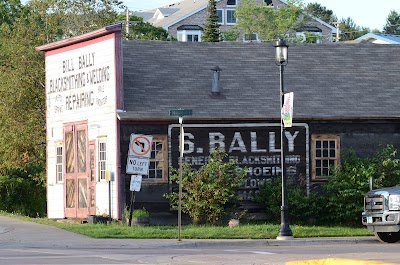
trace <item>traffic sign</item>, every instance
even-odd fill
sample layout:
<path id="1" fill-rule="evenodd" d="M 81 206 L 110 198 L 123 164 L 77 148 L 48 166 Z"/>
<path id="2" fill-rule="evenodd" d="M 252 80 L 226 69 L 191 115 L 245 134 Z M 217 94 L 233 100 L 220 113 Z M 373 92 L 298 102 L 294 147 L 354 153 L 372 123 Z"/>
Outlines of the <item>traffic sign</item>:
<path id="1" fill-rule="evenodd" d="M 150 136 L 143 135 L 137 134 L 131 134 L 130 138 L 129 151 L 128 155 L 131 156 L 135 156 L 143 158 L 150 158 L 151 154 L 152 138 L 154 137 Z"/>
<path id="2" fill-rule="evenodd" d="M 140 191 L 142 179 L 142 176 L 140 175 L 132 175 L 131 178 L 130 187 L 130 191 Z"/>
<path id="3" fill-rule="evenodd" d="M 149 167 L 149 165 L 150 163 L 148 158 L 141 158 L 133 156 L 128 156 L 127 160 L 126 171 L 127 174 L 131 174 L 148 175 Z"/>
<path id="4" fill-rule="evenodd" d="M 192 109 L 183 109 L 179 108 L 181 109 L 170 110 L 169 115 L 172 116 L 177 116 L 181 117 L 186 116 L 191 116 L 192 114 Z"/>

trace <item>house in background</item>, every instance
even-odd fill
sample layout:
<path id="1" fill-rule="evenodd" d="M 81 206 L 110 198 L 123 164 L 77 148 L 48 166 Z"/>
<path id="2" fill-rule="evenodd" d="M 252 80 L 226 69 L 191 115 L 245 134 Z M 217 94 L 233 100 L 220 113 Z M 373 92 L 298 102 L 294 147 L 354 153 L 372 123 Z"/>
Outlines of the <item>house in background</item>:
<path id="1" fill-rule="evenodd" d="M 161 27 L 168 31 L 171 36 L 176 38 L 180 41 L 186 42 L 201 42 L 201 38 L 203 33 L 203 27 L 206 22 L 208 0 L 184 0 L 173 4 L 144 12 L 135 12 L 134 15 L 143 17 L 144 21 L 153 24 L 154 26 Z M 236 24 L 236 19 L 234 15 L 236 7 L 240 4 L 241 0 L 217 0 L 216 4 L 220 27 L 221 32 L 226 31 Z M 312 18 L 305 26 L 296 30 L 296 35 L 301 36 L 305 36 L 305 32 L 310 32 L 322 37 L 322 41 L 318 41 L 324 43 L 333 41 L 332 35 L 336 33 L 336 28 L 317 18 Z M 277 8 L 286 3 L 284 0 L 257 0 L 256 2 L 264 2 L 273 8 Z M 257 34 L 252 34 L 252 36 L 240 36 L 245 41 L 259 41 Z"/>
<path id="2" fill-rule="evenodd" d="M 243 199 L 240 206 L 254 213 L 260 210 L 254 200 L 260 186 L 267 181 L 280 176 L 280 128 L 279 69 L 275 64 L 275 49 L 273 43 L 244 43 L 240 42 L 192 43 L 149 41 L 131 41 L 122 39 L 122 25 L 113 25 L 87 34 L 38 47 L 46 56 L 47 198 L 49 218 L 84 218 L 92 214 L 111 213 L 114 219 L 120 219 L 125 206 L 130 204 L 130 173 L 127 169 L 132 135 L 151 135 L 153 142 L 145 148 L 150 153 L 149 170 L 143 177 L 141 190 L 136 195 L 135 207 L 144 207 L 152 213 L 170 212 L 170 204 L 163 195 L 171 191 L 170 168 L 179 168 L 179 119 L 169 115 L 170 110 L 181 108 L 192 109 L 194 115 L 185 117 L 184 154 L 183 161 L 197 168 L 205 164 L 213 146 L 225 149 L 230 160 L 236 160 L 241 167 L 247 168 L 247 176 L 237 192 Z M 285 91 L 294 93 L 293 127 L 285 129 L 285 168 L 288 181 L 296 183 L 307 191 L 317 190 L 326 180 L 332 165 L 340 165 L 340 154 L 351 149 L 361 156 L 372 155 L 381 145 L 392 144 L 400 150 L 400 77 L 398 71 L 400 64 L 400 45 L 353 44 L 337 43 L 331 44 L 294 44 L 289 47 L 289 62 L 285 68 Z M 215 69 L 222 69 L 219 79 L 213 80 Z"/>
<path id="3" fill-rule="evenodd" d="M 355 41 L 359 41 L 368 42 L 376 44 L 400 44 L 400 35 L 385 34 L 377 33 L 368 33 L 356 39 Z"/>

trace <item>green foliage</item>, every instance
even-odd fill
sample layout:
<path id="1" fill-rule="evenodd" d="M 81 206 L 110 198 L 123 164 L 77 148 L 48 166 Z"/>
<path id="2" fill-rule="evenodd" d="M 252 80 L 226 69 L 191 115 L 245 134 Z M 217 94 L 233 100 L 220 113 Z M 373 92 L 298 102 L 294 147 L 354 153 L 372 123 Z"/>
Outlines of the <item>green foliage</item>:
<path id="1" fill-rule="evenodd" d="M 240 33 L 234 28 L 230 28 L 222 33 L 222 40 L 225 41 L 238 41 Z"/>
<path id="2" fill-rule="evenodd" d="M 400 13 L 396 12 L 395 10 L 391 10 L 386 20 L 386 23 L 383 29 L 383 30 L 385 34 L 389 34 L 400 35 Z"/>
<path id="3" fill-rule="evenodd" d="M 342 41 L 353 40 L 366 34 L 371 31 L 370 30 L 370 29 L 365 27 L 361 27 L 355 24 L 355 22 L 349 17 L 345 19 L 341 19 L 339 28 L 341 31 L 340 37 L 340 41 Z"/>
<path id="4" fill-rule="evenodd" d="M 235 15 L 238 19 L 236 26 L 235 26 L 243 35 L 248 34 L 257 33 L 260 39 L 264 41 L 271 41 L 283 37 L 287 38 L 288 34 L 290 39 L 295 37 L 295 29 L 304 24 L 304 19 L 300 19 L 302 9 L 299 1 L 289 1 L 281 6 L 277 9 L 267 6 L 265 2 L 259 4 L 254 1 L 256 0 L 244 0 L 236 7 Z"/>
<path id="5" fill-rule="evenodd" d="M 355 226 L 360 225 L 360 217 L 363 210 L 363 197 L 369 189 L 369 178 L 373 175 L 375 188 L 395 186 L 400 184 L 400 159 L 397 158 L 397 151 L 391 144 L 380 149 L 371 157 L 360 157 L 352 150 L 342 154 L 342 166 L 332 169 L 332 173 L 327 182 L 323 186 L 323 193 L 317 194 L 312 192 L 308 197 L 305 193 L 305 187 L 289 183 L 287 185 L 287 191 L 289 218 L 291 223 L 300 224 L 311 224 L 342 225 Z M 281 195 L 281 180 L 277 178 L 266 183 L 261 187 L 256 199 L 265 209 L 269 221 L 277 221 L 280 217 Z"/>
<path id="6" fill-rule="evenodd" d="M 324 216 L 326 211 L 323 198 L 314 192 L 307 196 L 305 187 L 297 185 L 293 183 L 287 183 L 286 189 L 287 193 L 287 203 L 290 223 L 299 224 L 323 224 L 325 221 Z M 255 199 L 264 209 L 267 216 L 267 221 L 274 222 L 279 222 L 281 215 L 281 206 L 282 202 L 281 197 L 282 192 L 281 187 L 281 178 L 275 178 L 265 183 L 261 186 L 258 194 Z"/>
<path id="7" fill-rule="evenodd" d="M 43 168 L 40 164 L 30 163 L 23 168 L 15 168 L 5 171 L 0 177 L 0 210 L 6 211 L 12 213 L 17 213 L 32 217 L 43 217 L 46 213 L 46 191 L 43 174 L 45 172 Z"/>
<path id="8" fill-rule="evenodd" d="M 218 18 L 215 0 L 209 0 L 207 9 L 206 24 L 204 25 L 203 32 L 202 41 L 205 42 L 219 42 L 220 40 L 220 33 L 219 29 L 220 25 L 218 23 Z"/>
<path id="9" fill-rule="evenodd" d="M 337 17 L 334 14 L 332 10 L 328 9 L 320 4 L 318 3 L 308 3 L 304 10 L 306 14 L 308 14 L 314 17 L 318 18 L 327 23 L 332 24 L 332 23 L 337 21 Z"/>
<path id="10" fill-rule="evenodd" d="M 156 27 L 151 24 L 147 22 L 143 22 L 143 18 L 142 17 L 134 16 L 130 16 L 129 19 L 130 23 L 129 30 L 129 36 L 126 36 L 126 32 L 124 32 L 126 38 L 127 37 L 131 40 L 159 40 L 164 41 L 169 40 L 169 35 L 168 31 L 167 31 L 161 27 Z M 122 14 L 118 15 L 118 20 L 121 21 L 125 20 L 127 18 Z"/>
<path id="11" fill-rule="evenodd" d="M 192 170 L 191 165 L 187 164 L 183 164 L 182 179 L 182 211 L 190 216 L 195 224 L 200 224 L 204 223 L 213 224 L 218 224 L 226 212 L 226 206 L 236 198 L 234 189 L 240 186 L 246 173 L 243 169 L 239 168 L 236 161 L 223 162 L 227 155 L 225 151 L 216 148 L 210 153 L 207 164 L 203 165 L 200 169 L 196 171 Z M 164 194 L 170 201 L 172 207 L 176 208 L 178 203 L 178 198 L 179 194 L 175 191 L 170 194 Z M 179 183 L 179 171 L 176 169 L 172 169 L 171 180 Z"/>
<path id="12" fill-rule="evenodd" d="M 139 218 L 148 218 L 149 216 L 149 212 L 144 208 L 142 209 L 137 209 L 133 210 L 132 215 L 132 217 Z"/>
<path id="13" fill-rule="evenodd" d="M 359 225 L 361 213 L 363 210 L 363 198 L 365 194 L 369 189 L 369 178 L 374 177 L 375 188 L 392 186 L 400 184 L 400 160 L 396 158 L 397 150 L 391 145 L 387 145 L 376 152 L 373 157 L 360 157 L 352 150 L 342 155 L 343 164 L 335 169 L 325 186 L 327 206 L 330 209 L 329 214 L 333 224 Z"/>

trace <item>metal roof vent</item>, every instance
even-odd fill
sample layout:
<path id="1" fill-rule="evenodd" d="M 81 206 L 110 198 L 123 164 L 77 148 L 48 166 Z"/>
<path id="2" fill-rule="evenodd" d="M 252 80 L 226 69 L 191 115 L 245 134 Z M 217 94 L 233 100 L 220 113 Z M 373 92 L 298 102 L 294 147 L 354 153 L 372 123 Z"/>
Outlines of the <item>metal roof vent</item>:
<path id="1" fill-rule="evenodd" d="M 215 67 L 211 69 L 213 71 L 212 84 L 212 95 L 219 95 L 221 94 L 220 79 L 220 73 L 222 70 L 219 66 L 215 66 Z"/>

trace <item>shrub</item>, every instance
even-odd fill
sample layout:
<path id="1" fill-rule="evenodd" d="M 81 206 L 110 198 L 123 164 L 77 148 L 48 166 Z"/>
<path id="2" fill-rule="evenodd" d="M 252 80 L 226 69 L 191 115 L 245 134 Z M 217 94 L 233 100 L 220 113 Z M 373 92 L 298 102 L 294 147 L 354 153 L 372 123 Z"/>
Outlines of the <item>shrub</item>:
<path id="1" fill-rule="evenodd" d="M 226 206 L 236 198 L 234 189 L 241 185 L 246 172 L 238 166 L 236 161 L 224 162 L 227 156 L 226 152 L 216 148 L 210 153 L 207 164 L 203 165 L 200 169 L 196 171 L 192 169 L 191 165 L 187 164 L 183 164 L 182 169 L 182 211 L 190 216 L 193 222 L 197 224 L 218 224 L 226 212 Z M 173 208 L 177 208 L 179 192 L 174 192 L 163 195 L 168 198 Z M 179 170 L 172 168 L 171 180 L 179 183 Z"/>
<path id="2" fill-rule="evenodd" d="M 0 177 L 0 210 L 12 213 L 17 213 L 32 217 L 42 217 L 46 215 L 46 191 L 44 179 L 44 168 L 38 164 L 30 163 L 23 168 L 15 168 L 4 171 Z"/>
<path id="3" fill-rule="evenodd" d="M 326 192 L 327 206 L 330 210 L 330 217 L 335 224 L 360 225 L 360 217 L 363 210 L 363 198 L 365 194 L 369 189 L 369 178 L 374 177 L 375 188 L 392 186 L 400 184 L 400 169 L 399 164 L 400 160 L 396 157 L 397 151 L 391 144 L 380 148 L 372 157 L 358 157 L 354 150 L 350 150 L 346 153 L 342 155 L 342 165 L 334 169 L 332 174 L 329 178 L 324 188 Z"/>
<path id="4" fill-rule="evenodd" d="M 288 182 L 286 187 L 287 195 L 287 203 L 289 219 L 289 223 L 302 224 L 321 224 L 326 220 L 323 218 L 325 210 L 324 203 L 325 205 L 324 198 L 313 192 L 308 197 L 304 187 Z M 282 202 L 281 197 L 281 178 L 274 178 L 269 181 L 265 182 L 260 188 L 259 192 L 255 199 L 261 206 L 263 206 L 267 217 L 267 221 L 272 222 L 279 222 L 281 215 L 281 206 Z"/>

